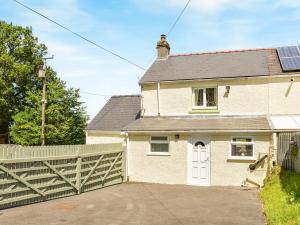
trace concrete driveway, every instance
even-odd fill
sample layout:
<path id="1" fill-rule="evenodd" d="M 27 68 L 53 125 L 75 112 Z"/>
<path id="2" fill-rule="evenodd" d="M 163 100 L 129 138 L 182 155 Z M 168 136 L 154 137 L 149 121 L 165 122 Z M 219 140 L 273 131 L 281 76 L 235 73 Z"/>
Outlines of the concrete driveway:
<path id="1" fill-rule="evenodd" d="M 265 225 L 265 220 L 262 211 L 262 206 L 259 199 L 257 190 L 253 189 L 232 188 L 218 187 L 196 187 L 180 185 L 168 185 L 137 183 L 124 183 L 80 195 L 31 205 L 8 209 L 0 211 L 0 224 L 7 225 L 101 225 L 194 225 L 258 225 Z"/>

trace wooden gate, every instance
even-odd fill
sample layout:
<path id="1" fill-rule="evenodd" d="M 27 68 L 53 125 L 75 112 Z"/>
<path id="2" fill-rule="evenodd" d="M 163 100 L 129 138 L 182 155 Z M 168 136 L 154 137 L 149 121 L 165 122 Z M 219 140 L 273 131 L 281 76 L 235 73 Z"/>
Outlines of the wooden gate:
<path id="1" fill-rule="evenodd" d="M 37 202 L 63 197 L 69 196 L 123 182 L 125 170 L 125 161 L 124 152 L 121 144 L 87 145 L 59 146 L 31 147 L 8 146 L 0 147 L 0 209 Z"/>
<path id="2" fill-rule="evenodd" d="M 290 143 L 292 139 L 293 140 L 298 144 L 298 148 L 300 145 L 300 134 L 299 132 L 297 133 L 279 133 L 278 138 L 278 146 L 277 159 L 277 163 L 286 169 L 290 170 L 294 170 L 294 169 L 298 170 L 298 166 L 299 156 L 293 159 L 291 152 L 291 147 Z"/>

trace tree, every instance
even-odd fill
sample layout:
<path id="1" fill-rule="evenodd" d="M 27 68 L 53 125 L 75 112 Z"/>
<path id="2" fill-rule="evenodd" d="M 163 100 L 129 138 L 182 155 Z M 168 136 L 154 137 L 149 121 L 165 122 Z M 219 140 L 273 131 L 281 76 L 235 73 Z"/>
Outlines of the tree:
<path id="1" fill-rule="evenodd" d="M 37 77 L 38 68 L 42 63 L 42 59 L 47 53 L 47 49 L 45 45 L 39 44 L 37 38 L 33 36 L 31 28 L 25 28 L 0 21 L 0 116 L 2 123 L 0 125 L 10 132 L 11 141 L 16 144 L 29 145 L 40 145 L 41 119 L 41 92 L 42 86 L 41 79 Z M 46 75 L 47 77 L 47 97 L 46 120 L 46 127 L 45 132 L 46 144 L 77 144 L 84 143 L 85 135 L 83 129 L 86 127 L 87 117 L 85 109 L 79 99 L 80 95 L 78 89 L 67 88 L 65 83 L 60 79 L 52 68 L 48 67 Z"/>

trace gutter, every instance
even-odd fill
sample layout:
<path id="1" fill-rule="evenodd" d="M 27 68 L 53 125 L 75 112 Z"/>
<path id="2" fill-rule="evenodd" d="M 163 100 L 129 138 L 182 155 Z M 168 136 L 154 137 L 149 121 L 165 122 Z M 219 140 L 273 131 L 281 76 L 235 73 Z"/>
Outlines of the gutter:
<path id="1" fill-rule="evenodd" d="M 170 130 L 160 130 L 142 131 L 136 131 L 132 130 L 134 131 L 125 131 L 128 133 L 147 134 L 146 133 L 184 133 L 190 134 L 191 133 L 214 133 L 212 134 L 221 133 L 259 133 L 272 133 L 275 131 L 273 130 L 176 130 L 178 131 Z"/>
<path id="2" fill-rule="evenodd" d="M 279 78 L 300 77 L 300 73 L 295 73 L 297 74 L 287 74 L 269 75 L 260 75 L 248 77 L 247 76 L 243 77 L 231 77 L 225 78 L 227 77 L 215 78 L 205 78 L 191 79 L 187 79 L 169 80 L 163 80 L 159 81 L 161 83 L 168 83 L 183 82 L 181 83 L 187 82 L 204 81 L 214 81 L 233 80 L 239 80 L 256 79 L 260 79 L 275 78 Z M 157 82 L 157 81 L 149 81 L 151 82 L 147 82 L 139 83 L 139 85 L 148 84 L 156 84 Z"/>

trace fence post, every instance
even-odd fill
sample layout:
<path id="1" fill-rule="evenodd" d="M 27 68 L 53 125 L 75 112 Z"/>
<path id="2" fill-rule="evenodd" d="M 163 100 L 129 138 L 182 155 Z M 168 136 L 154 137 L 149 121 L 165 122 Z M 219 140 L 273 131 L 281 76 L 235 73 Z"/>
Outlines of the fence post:
<path id="1" fill-rule="evenodd" d="M 127 150 L 127 138 L 125 135 L 124 141 L 122 143 L 122 182 L 126 182 L 127 180 L 127 153 L 128 155 Z"/>
<path id="2" fill-rule="evenodd" d="M 80 147 L 78 147 L 77 151 L 77 155 L 76 170 L 76 185 L 78 189 L 77 192 L 77 194 L 80 194 L 81 192 L 81 168 L 82 160 L 80 152 Z"/>

